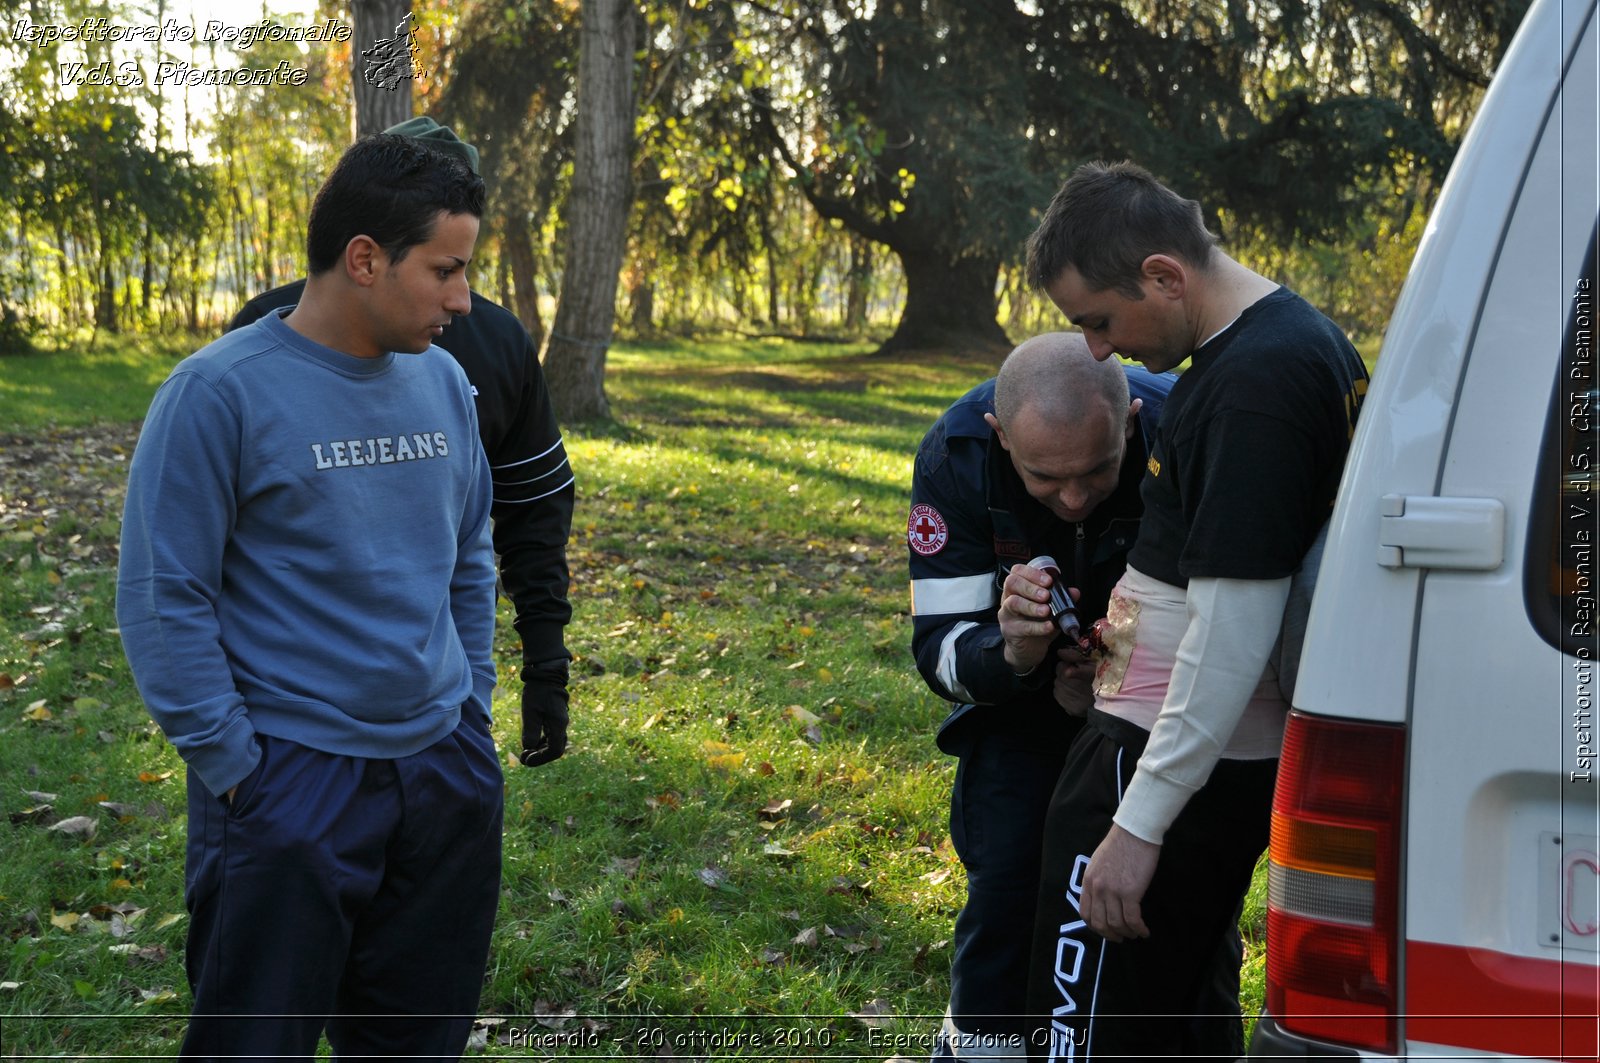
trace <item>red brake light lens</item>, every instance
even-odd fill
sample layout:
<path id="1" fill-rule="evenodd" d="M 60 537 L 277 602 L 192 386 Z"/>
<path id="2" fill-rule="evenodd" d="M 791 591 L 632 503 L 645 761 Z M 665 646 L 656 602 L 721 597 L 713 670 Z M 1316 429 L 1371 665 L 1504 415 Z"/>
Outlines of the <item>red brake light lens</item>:
<path id="1" fill-rule="evenodd" d="M 1397 1045 L 1399 833 L 1403 787 L 1405 733 L 1403 727 L 1333 720 L 1292 713 L 1289 719 L 1274 797 L 1269 870 L 1267 1009 L 1287 1032 L 1392 1053 Z"/>

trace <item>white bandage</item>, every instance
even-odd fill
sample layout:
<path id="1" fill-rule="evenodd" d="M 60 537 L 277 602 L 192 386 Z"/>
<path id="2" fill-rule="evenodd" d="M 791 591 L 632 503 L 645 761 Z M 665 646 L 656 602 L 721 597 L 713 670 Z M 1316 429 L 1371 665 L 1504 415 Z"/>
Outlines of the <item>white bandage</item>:
<path id="1" fill-rule="evenodd" d="M 1292 580 L 1286 577 L 1278 580 L 1191 579 L 1186 592 L 1187 627 L 1179 644 L 1166 696 L 1143 754 L 1113 820 L 1126 831 L 1157 845 L 1193 793 L 1204 785 L 1263 678 L 1264 669 L 1277 640 Z"/>

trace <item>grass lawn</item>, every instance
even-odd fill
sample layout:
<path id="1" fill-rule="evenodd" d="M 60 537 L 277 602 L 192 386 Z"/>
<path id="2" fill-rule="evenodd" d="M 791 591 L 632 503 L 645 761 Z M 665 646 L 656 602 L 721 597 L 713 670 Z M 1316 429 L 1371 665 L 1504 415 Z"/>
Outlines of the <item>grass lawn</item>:
<path id="1" fill-rule="evenodd" d="M 489 1057 L 886 1058 L 889 1038 L 906 1034 L 905 1056 L 923 1056 L 947 1000 L 951 925 L 964 893 L 945 818 L 953 765 L 932 743 L 946 707 L 924 688 L 909 659 L 904 524 L 913 450 L 940 410 L 994 367 L 951 361 L 876 361 L 858 347 L 751 342 L 620 346 L 609 354 L 608 388 L 618 425 L 566 434 L 580 490 L 572 543 L 573 744 L 564 758 L 539 770 L 508 766 L 504 887 L 475 1052 Z M 183 766 L 145 714 L 123 661 L 112 609 L 118 516 L 137 420 L 184 345 L 142 340 L 0 362 L 0 772 L 6 858 L 0 862 L 0 1055 L 172 1055 L 189 1004 L 182 963 Z M 505 745 L 515 734 L 518 648 L 502 601 L 496 734 Z M 1247 911 L 1246 1011 L 1259 1007 L 1264 892 L 1259 879 Z"/>

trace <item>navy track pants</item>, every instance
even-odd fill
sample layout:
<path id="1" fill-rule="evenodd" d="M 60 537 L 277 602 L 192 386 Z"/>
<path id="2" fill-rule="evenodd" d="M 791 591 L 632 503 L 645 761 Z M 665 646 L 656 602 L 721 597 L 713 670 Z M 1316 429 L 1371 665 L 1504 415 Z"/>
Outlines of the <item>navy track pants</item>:
<path id="1" fill-rule="evenodd" d="M 469 705 L 456 731 L 413 756 L 390 760 L 331 755 L 284 739 L 259 734 L 262 763 L 239 787 L 232 804 L 215 796 L 190 772 L 186 900 L 192 919 L 186 959 L 195 1008 L 180 1057 L 190 1059 L 311 1057 L 323 1030 L 340 1057 L 458 1059 L 476 1014 L 499 893 L 503 782 L 486 719 Z"/>
<path id="2" fill-rule="evenodd" d="M 1153 880 L 1140 906 L 1150 937 L 1112 944 L 1087 928 L 1077 911 L 1083 872 L 1106 833 L 1148 738 L 1147 732 L 1093 710 L 1073 747 L 1049 812 L 1030 981 L 1029 1008 L 1039 1026 L 1031 1035 L 1034 1051 L 1047 1061 L 1175 1058 L 1235 1060 L 1243 1045 L 1237 1006 L 1238 958 L 1232 958 L 1232 1008 L 1215 1007 L 1220 943 L 1230 938 L 1257 859 L 1267 844 L 1277 760 L 1219 761 L 1208 780 L 1192 797 L 1167 832 Z"/>

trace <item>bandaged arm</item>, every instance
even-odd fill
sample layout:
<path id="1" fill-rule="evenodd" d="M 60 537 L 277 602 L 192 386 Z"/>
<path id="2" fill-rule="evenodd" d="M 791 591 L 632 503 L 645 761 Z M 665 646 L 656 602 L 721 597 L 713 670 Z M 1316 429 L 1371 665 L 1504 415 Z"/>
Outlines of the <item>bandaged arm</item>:
<path id="1" fill-rule="evenodd" d="M 1114 819 L 1115 824 L 1145 841 L 1158 845 L 1191 796 L 1206 782 L 1258 685 L 1279 633 L 1292 579 L 1269 580 L 1198 578 L 1189 581 L 1186 597 L 1187 627 L 1181 639 L 1164 703 Z"/>

